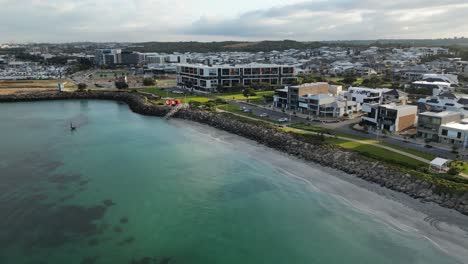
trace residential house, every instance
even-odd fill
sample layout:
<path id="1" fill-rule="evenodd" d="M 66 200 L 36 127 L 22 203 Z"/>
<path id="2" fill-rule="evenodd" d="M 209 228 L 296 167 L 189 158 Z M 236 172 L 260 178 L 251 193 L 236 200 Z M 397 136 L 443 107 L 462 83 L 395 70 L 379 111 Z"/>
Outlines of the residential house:
<path id="1" fill-rule="evenodd" d="M 461 114 L 457 112 L 443 111 L 445 112 L 430 112 L 420 113 L 418 116 L 418 124 L 417 128 L 418 132 L 418 136 L 427 140 L 435 142 L 439 142 L 439 135 L 440 127 L 443 125 L 454 122 L 457 122 L 461 120 Z"/>
<path id="2" fill-rule="evenodd" d="M 364 112 L 368 114 L 361 119 L 366 123 L 377 128 L 379 130 L 386 130 L 395 133 L 400 132 L 409 128 L 415 126 L 417 118 L 417 113 L 418 109 L 417 106 L 409 105 L 400 105 L 392 104 L 380 105 L 376 103 L 372 104 L 364 104 L 362 108 L 363 113 Z"/>
<path id="3" fill-rule="evenodd" d="M 361 87 L 350 87 L 347 92 L 344 93 L 344 97 L 348 100 L 353 101 L 361 105 L 365 103 L 382 103 L 383 99 L 383 94 L 390 91 L 390 89 L 382 88 L 384 89 L 377 89 Z"/>
<path id="4" fill-rule="evenodd" d="M 393 103 L 399 105 L 406 105 L 408 101 L 408 94 L 397 89 L 393 89 L 387 92 L 384 92 L 383 97 L 383 103 L 385 104 L 389 104 Z"/>
<path id="5" fill-rule="evenodd" d="M 445 124 L 441 125 L 439 131 L 439 139 L 441 143 L 450 144 L 465 149 L 468 144 L 468 119 L 464 119 L 459 122 L 452 122 Z"/>
<path id="6" fill-rule="evenodd" d="M 358 106 L 356 102 L 348 101 L 344 100 L 340 100 L 336 97 L 328 94 L 318 94 L 316 95 L 308 94 L 300 97 L 299 100 L 299 106 L 298 110 L 302 113 L 311 115 L 319 117 L 332 117 L 336 118 L 341 117 L 352 114 L 358 111 Z"/>

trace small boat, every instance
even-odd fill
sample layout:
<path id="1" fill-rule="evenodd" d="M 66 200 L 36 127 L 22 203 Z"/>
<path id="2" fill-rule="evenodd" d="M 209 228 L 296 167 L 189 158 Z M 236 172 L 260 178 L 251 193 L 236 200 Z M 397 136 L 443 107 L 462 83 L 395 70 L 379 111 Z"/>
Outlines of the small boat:
<path id="1" fill-rule="evenodd" d="M 74 124 L 70 123 L 70 130 L 72 131 L 76 130 L 76 127 L 72 125 Z"/>

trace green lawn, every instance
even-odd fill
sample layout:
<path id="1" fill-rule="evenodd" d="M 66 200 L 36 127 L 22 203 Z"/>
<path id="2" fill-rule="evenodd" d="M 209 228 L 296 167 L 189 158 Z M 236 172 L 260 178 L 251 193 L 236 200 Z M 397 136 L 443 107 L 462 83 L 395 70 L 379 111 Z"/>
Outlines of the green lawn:
<path id="1" fill-rule="evenodd" d="M 141 91 L 154 94 L 162 97 L 163 98 L 170 97 L 168 98 L 181 99 L 183 103 L 187 103 L 191 101 L 194 101 L 202 103 L 209 102 L 207 101 L 212 100 L 212 98 L 204 97 L 205 96 L 192 95 L 174 94 L 160 88 L 156 87 L 147 87 L 149 88 L 144 88 L 139 90 Z"/>
<path id="2" fill-rule="evenodd" d="M 328 130 L 317 126 L 313 126 L 304 124 L 292 124 L 291 127 L 305 130 L 313 132 L 319 132 L 321 131 L 330 133 L 337 136 L 350 138 L 370 143 L 386 146 L 402 151 L 415 155 L 428 160 L 433 160 L 436 156 L 428 153 L 416 150 L 382 142 L 375 139 L 370 139 L 349 134 L 337 131 Z M 354 143 L 356 142 L 348 141 Z M 389 150 L 383 150 L 388 151 Z"/>
<path id="3" fill-rule="evenodd" d="M 408 165 L 411 167 L 415 167 L 428 166 L 425 163 L 408 157 L 391 151 L 374 146 L 361 143 L 334 138 L 327 138 L 326 142 L 351 150 L 355 151 L 365 156 L 379 160 L 385 161 L 396 164 L 404 165 Z"/>
<path id="4" fill-rule="evenodd" d="M 228 100 L 248 100 L 242 93 L 238 93 L 236 94 L 220 94 L 216 95 L 216 97 L 221 99 Z M 250 96 L 248 99 L 250 100 L 262 100 L 264 95 L 272 95 L 276 92 L 272 91 L 259 91 L 261 92 L 256 92 L 256 95 L 254 96 Z"/>

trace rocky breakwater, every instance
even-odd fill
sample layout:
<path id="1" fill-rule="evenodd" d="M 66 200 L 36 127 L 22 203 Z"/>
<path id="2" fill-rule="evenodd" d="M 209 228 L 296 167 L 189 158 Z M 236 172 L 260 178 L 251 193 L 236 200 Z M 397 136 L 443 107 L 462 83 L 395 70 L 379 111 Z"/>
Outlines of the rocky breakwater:
<path id="1" fill-rule="evenodd" d="M 317 138 L 316 142 L 312 142 L 295 134 L 280 131 L 274 126 L 260 124 L 253 122 L 245 122 L 228 114 L 189 110 L 187 111 L 178 113 L 176 117 L 188 119 L 239 135 L 256 141 L 262 144 L 305 160 L 314 162 L 329 167 L 337 169 L 347 173 L 396 191 L 404 193 L 414 198 L 419 199 L 425 202 L 432 202 L 448 208 L 454 209 L 468 216 L 468 192 L 457 192 L 443 188 L 445 179 L 443 179 L 433 182 L 426 180 L 416 172 L 411 174 L 403 171 L 396 167 L 376 161 L 368 159 L 356 153 L 352 152 L 327 144 L 323 144 Z"/>
<path id="2" fill-rule="evenodd" d="M 174 117 L 202 123 L 255 141 L 269 147 L 297 157 L 302 159 L 340 170 L 347 173 L 396 191 L 401 192 L 425 202 L 432 202 L 448 208 L 454 209 L 468 216 L 468 191 L 457 191 L 450 187 L 446 179 L 431 179 L 417 172 L 407 173 L 396 167 L 366 158 L 357 154 L 328 144 L 324 144 L 319 140 L 281 131 L 276 127 L 258 122 L 246 120 L 241 120 L 237 117 L 226 113 L 217 113 L 194 109 L 180 110 Z M 149 103 L 146 97 L 137 93 L 119 92 L 77 92 L 73 93 L 36 93 L 0 96 L 0 102 L 22 102 L 27 101 L 92 99 L 97 100 L 113 100 L 127 103 L 132 111 L 143 115 L 164 116 L 170 109 L 169 107 L 156 105 Z"/>

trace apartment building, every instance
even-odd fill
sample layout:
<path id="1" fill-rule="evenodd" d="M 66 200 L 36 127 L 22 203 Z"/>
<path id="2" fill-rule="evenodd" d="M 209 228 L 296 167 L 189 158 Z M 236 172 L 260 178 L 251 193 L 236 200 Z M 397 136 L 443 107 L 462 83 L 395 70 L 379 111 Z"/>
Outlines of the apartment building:
<path id="1" fill-rule="evenodd" d="M 347 114 L 350 115 L 358 111 L 358 107 L 356 102 L 348 101 L 344 100 L 340 100 L 336 97 L 328 94 L 318 94 L 314 95 L 310 94 L 303 95 L 299 99 L 299 105 L 298 109 L 301 113 L 319 117 L 333 117 L 335 118 L 342 117 Z"/>
<path id="2" fill-rule="evenodd" d="M 417 127 L 418 133 L 418 137 L 419 137 L 435 142 L 439 142 L 439 135 L 440 127 L 443 125 L 454 122 L 459 122 L 461 119 L 461 114 L 457 112 L 446 111 L 442 112 L 426 112 L 418 114 L 418 123 Z"/>
<path id="3" fill-rule="evenodd" d="M 219 65 L 213 66 L 189 64 L 179 64 L 177 67 L 177 84 L 181 87 L 192 88 L 206 92 L 214 92 L 219 85 L 226 87 L 232 87 L 238 85 L 250 86 L 251 84 L 258 83 L 266 83 L 272 86 L 283 85 L 289 85 L 298 79 L 295 76 L 295 68 L 292 66 L 288 66 L 272 64 L 257 64 L 235 65 Z"/>
<path id="4" fill-rule="evenodd" d="M 300 97 L 307 95 L 311 95 L 328 94 L 329 92 L 330 85 L 328 83 L 324 82 L 319 82 L 317 83 L 308 83 L 300 85 L 288 87 L 287 100 L 288 105 L 288 109 L 293 110 L 298 110 L 299 108 L 299 101 Z"/>
<path id="5" fill-rule="evenodd" d="M 98 49 L 96 50 L 95 51 L 95 63 L 100 66 L 101 65 L 108 65 L 117 64 L 119 63 L 118 58 L 118 54 L 119 54 L 123 51 L 120 49 Z"/>
<path id="6" fill-rule="evenodd" d="M 416 124 L 417 116 L 417 106 L 409 105 L 398 105 L 394 104 L 380 105 L 377 103 L 372 104 L 364 104 L 362 107 L 362 111 L 368 115 L 362 117 L 362 120 L 369 125 L 376 127 L 379 130 L 386 130 L 394 133 L 400 132 L 407 129 L 412 127 Z"/>

